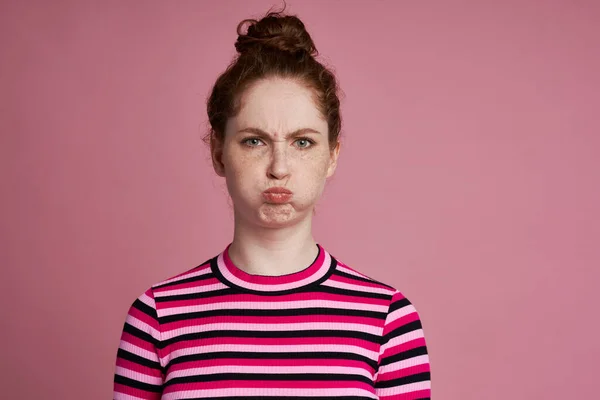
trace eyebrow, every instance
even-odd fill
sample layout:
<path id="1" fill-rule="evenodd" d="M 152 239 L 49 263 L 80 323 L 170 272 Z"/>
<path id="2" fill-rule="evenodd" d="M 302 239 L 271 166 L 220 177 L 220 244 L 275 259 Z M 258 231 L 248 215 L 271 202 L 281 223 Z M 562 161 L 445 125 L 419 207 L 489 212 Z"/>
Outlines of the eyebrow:
<path id="1" fill-rule="evenodd" d="M 288 138 L 311 133 L 320 134 L 322 133 L 318 131 L 310 128 L 302 128 L 287 134 L 284 138 Z M 259 135 L 264 136 L 270 136 L 267 132 L 258 128 L 249 127 L 241 129 L 236 133 L 250 133 Z"/>

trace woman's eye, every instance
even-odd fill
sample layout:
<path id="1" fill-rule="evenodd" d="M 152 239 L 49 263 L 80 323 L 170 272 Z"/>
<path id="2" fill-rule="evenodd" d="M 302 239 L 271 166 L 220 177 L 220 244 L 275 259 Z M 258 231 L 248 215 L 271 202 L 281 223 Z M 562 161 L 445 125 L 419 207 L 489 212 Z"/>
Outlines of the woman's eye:
<path id="1" fill-rule="evenodd" d="M 298 139 L 296 142 L 297 146 L 301 148 L 305 148 L 310 147 L 313 143 L 311 140 L 307 139 Z"/>
<path id="2" fill-rule="evenodd" d="M 257 138 L 248 138 L 243 141 L 244 144 L 251 147 L 256 147 L 261 145 L 262 144 L 263 144 L 262 140 L 261 140 Z"/>

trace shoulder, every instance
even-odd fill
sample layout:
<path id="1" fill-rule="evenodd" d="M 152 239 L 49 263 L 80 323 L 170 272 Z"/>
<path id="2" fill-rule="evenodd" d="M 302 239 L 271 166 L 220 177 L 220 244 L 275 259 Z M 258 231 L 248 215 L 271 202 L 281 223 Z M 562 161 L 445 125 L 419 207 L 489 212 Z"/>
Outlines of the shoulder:
<path id="1" fill-rule="evenodd" d="M 211 264 L 213 257 L 192 268 L 160 281 L 152 285 L 150 289 L 155 292 L 174 288 L 182 285 L 186 283 L 201 281 L 211 275 Z"/>
<path id="2" fill-rule="evenodd" d="M 397 287 L 373 278 L 365 274 L 359 270 L 341 261 L 337 257 L 333 257 L 337 263 L 335 270 L 331 278 L 337 281 L 344 283 L 360 290 L 372 293 L 376 293 L 386 297 L 389 303 L 390 311 L 406 306 L 413 305 L 408 299 Z"/>
<path id="3" fill-rule="evenodd" d="M 157 282 L 153 284 L 149 287 L 134 300 L 134 305 L 142 303 L 147 306 L 153 309 L 157 310 L 157 303 L 167 298 L 172 295 L 183 294 L 200 286 L 212 276 L 211 271 L 211 258 L 200 264 L 183 272 L 177 274 Z"/>
<path id="4" fill-rule="evenodd" d="M 378 293 L 384 294 L 392 297 L 398 290 L 393 286 L 371 277 L 360 271 L 361 270 L 347 264 L 336 257 L 331 256 L 336 260 L 336 266 L 332 276 L 332 278 L 338 281 L 347 283 L 348 285 L 352 285 L 356 287 L 360 287 L 364 290 L 372 291 Z"/>
<path id="5" fill-rule="evenodd" d="M 402 292 L 395 287 L 372 278 L 336 259 L 337 263 L 336 270 L 333 277 L 337 275 L 339 279 L 344 279 L 357 287 L 363 287 L 365 291 L 376 293 L 380 296 L 385 295 L 385 303 L 386 311 L 384 326 L 382 334 L 387 340 L 400 335 L 417 336 L 422 335 L 423 328 L 420 315 L 415 306 Z"/>

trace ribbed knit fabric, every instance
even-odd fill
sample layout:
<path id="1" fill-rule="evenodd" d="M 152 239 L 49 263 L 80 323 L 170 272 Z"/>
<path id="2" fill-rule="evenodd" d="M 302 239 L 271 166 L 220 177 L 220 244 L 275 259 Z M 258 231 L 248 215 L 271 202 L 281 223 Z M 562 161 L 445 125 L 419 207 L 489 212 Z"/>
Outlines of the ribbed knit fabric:
<path id="1" fill-rule="evenodd" d="M 430 366 L 422 326 L 416 309 L 399 291 L 364 275 L 338 261 L 319 245 L 319 253 L 313 263 L 300 272 L 281 276 L 250 275 L 235 266 L 228 256 L 228 247 L 221 254 L 197 267 L 153 286 L 135 301 L 128 312 L 118 351 L 114 384 L 114 399 L 327 399 L 350 400 L 371 399 L 400 400 L 430 399 Z"/>

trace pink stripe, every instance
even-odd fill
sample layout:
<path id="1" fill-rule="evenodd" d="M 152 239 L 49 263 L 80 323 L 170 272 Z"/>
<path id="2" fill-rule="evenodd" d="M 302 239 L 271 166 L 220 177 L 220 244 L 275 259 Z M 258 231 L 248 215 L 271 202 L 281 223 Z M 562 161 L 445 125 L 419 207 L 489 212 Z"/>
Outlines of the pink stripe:
<path id="1" fill-rule="evenodd" d="M 431 397 L 431 393 L 430 389 L 422 389 L 424 390 L 411 391 L 404 393 L 395 394 L 387 395 L 379 395 L 379 400 L 411 400 L 429 398 Z"/>
<path id="2" fill-rule="evenodd" d="M 379 375 L 377 380 L 381 382 L 395 379 L 417 374 L 421 373 L 430 372 L 430 365 L 427 363 L 421 364 L 398 370 L 390 371 Z"/>
<path id="3" fill-rule="evenodd" d="M 189 306 L 164 308 L 160 308 L 158 312 L 161 317 L 169 316 L 184 315 L 189 315 L 200 312 L 218 310 L 298 310 L 314 308 L 322 308 L 336 310 L 359 310 L 384 314 L 388 311 L 388 307 L 383 305 L 376 305 L 365 303 L 342 301 L 339 302 L 329 301 L 324 308 L 323 300 L 301 300 L 284 304 L 276 302 L 228 302 Z"/>
<path id="4" fill-rule="evenodd" d="M 391 290 L 385 287 L 366 287 L 360 284 L 363 282 L 348 283 L 329 279 L 322 284 L 325 286 L 333 287 L 341 289 L 345 289 L 364 292 L 369 293 L 376 293 L 380 294 L 389 295 Z"/>
<path id="5" fill-rule="evenodd" d="M 420 347 L 425 346 L 425 341 L 423 337 L 415 339 L 390 348 L 385 351 L 384 356 L 387 357 L 389 351 L 390 355 L 401 353 Z"/>
<path id="6" fill-rule="evenodd" d="M 287 353 L 291 354 L 295 353 L 316 352 L 345 352 L 351 354 L 360 355 L 374 360 L 378 357 L 378 353 L 359 347 L 342 344 L 313 344 L 309 345 L 288 345 L 262 346 L 260 354 L 279 353 Z M 252 345 L 243 345 L 233 346 L 225 344 L 217 344 L 210 346 L 205 346 L 201 348 L 195 347 L 188 347 L 175 350 L 169 353 L 169 356 L 162 359 L 163 364 L 167 363 L 169 359 L 197 354 L 201 351 L 205 353 L 229 351 L 237 351 L 252 354 L 256 354 L 256 346 Z"/>
<path id="7" fill-rule="evenodd" d="M 268 366 L 294 366 L 298 365 L 300 361 L 297 359 L 271 359 L 267 358 L 263 359 L 226 358 L 225 358 L 215 358 L 215 359 L 185 362 L 172 365 L 168 370 L 174 371 L 192 368 L 201 366 L 205 364 L 211 366 Z M 367 368 L 371 370 L 364 362 L 354 360 L 336 359 L 321 359 L 301 358 L 301 365 L 309 367 L 314 366 L 318 367 L 325 366 L 363 368 Z"/>
<path id="8" fill-rule="evenodd" d="M 163 380 L 162 376 L 158 377 L 148 375 L 131 370 L 119 367 L 115 367 L 115 375 L 117 375 L 151 385 L 155 385 L 159 386 L 163 384 Z"/>
<path id="9" fill-rule="evenodd" d="M 219 290 L 228 289 L 228 286 L 219 281 L 215 281 L 215 283 L 202 285 L 198 285 L 187 288 L 172 289 L 168 288 L 164 288 L 164 290 L 159 291 L 155 293 L 158 300 L 167 296 L 183 295 L 190 294 L 205 294 Z"/>
<path id="10" fill-rule="evenodd" d="M 308 285 L 323 277 L 329 270 L 331 263 L 331 258 L 325 250 L 320 247 L 320 251 L 318 260 L 305 270 L 297 273 L 283 276 L 265 276 L 251 275 L 244 272 L 237 268 L 232 269 L 232 264 L 228 267 L 225 262 L 225 252 L 221 253 L 217 258 L 217 266 L 224 278 L 235 285 L 242 286 L 249 289 L 261 291 L 274 291 L 289 290 Z M 286 282 L 286 278 L 294 277 L 293 281 Z M 307 275 L 303 279 L 296 276 L 303 276 L 304 271 Z M 325 259 L 319 261 L 322 254 Z M 269 284 L 263 284 L 266 280 Z"/>
<path id="11" fill-rule="evenodd" d="M 122 332 L 122 339 L 120 340 L 123 340 L 145 350 L 152 352 L 156 352 L 156 350 L 153 344 L 141 339 L 126 332 Z"/>
<path id="12" fill-rule="evenodd" d="M 273 328 L 271 324 L 230 324 L 226 322 L 222 322 L 218 324 L 202 325 L 195 325 L 185 326 L 177 329 L 165 330 L 160 333 L 163 340 L 169 340 L 180 335 L 195 333 L 228 330 L 244 331 L 249 332 L 269 330 Z M 334 329 L 361 332 L 377 335 L 381 335 L 381 328 L 369 325 L 344 324 L 340 324 L 333 326 L 329 323 L 306 323 L 304 324 L 287 325 L 283 324 L 278 326 L 278 331 L 302 331 L 313 330 Z"/>
<path id="13" fill-rule="evenodd" d="M 395 330 L 396 329 L 415 321 L 419 320 L 419 315 L 415 312 L 411 313 L 391 322 L 391 323 L 387 324 L 384 331 L 383 335 L 384 335 Z"/>
<path id="14" fill-rule="evenodd" d="M 397 291 L 395 291 L 393 295 L 392 302 L 395 302 L 406 299 L 405 298 L 405 297 L 401 292 Z"/>
<path id="15" fill-rule="evenodd" d="M 162 375 L 160 370 L 155 369 L 127 360 L 118 357 L 117 360 L 116 365 L 125 369 L 139 373 L 151 376 L 157 377 L 161 377 Z"/>
<path id="16" fill-rule="evenodd" d="M 339 261 L 339 259 L 338 258 L 337 269 L 342 272 L 343 272 L 359 277 L 372 280 L 369 276 L 365 275 L 358 271 Z"/>
<path id="17" fill-rule="evenodd" d="M 129 313 L 129 316 L 134 318 L 142 322 L 155 329 L 159 328 L 157 322 L 154 318 L 134 307 L 132 307 Z"/>
<path id="18" fill-rule="evenodd" d="M 259 338 L 237 337 L 227 337 L 222 336 L 215 338 L 203 338 L 195 340 L 189 340 L 177 342 L 168 347 L 171 352 L 182 349 L 196 347 L 203 347 L 215 345 L 231 346 L 231 351 L 235 351 L 237 346 L 249 345 L 262 346 L 283 346 L 318 345 L 330 344 L 333 345 L 339 345 L 341 340 L 343 340 L 343 345 L 360 347 L 373 352 L 378 351 L 379 345 L 370 341 L 354 338 L 324 337 L 277 338 Z"/>
<path id="19" fill-rule="evenodd" d="M 319 247 L 319 253 L 315 261 L 309 266 L 303 270 L 296 273 L 280 276 L 271 276 L 251 275 L 240 269 L 233 263 L 229 256 L 229 249 L 231 245 L 228 245 L 223 254 L 224 264 L 228 271 L 236 277 L 241 280 L 261 285 L 283 284 L 283 285 L 306 279 L 320 269 L 325 259 L 325 252 L 320 245 Z"/>
<path id="20" fill-rule="evenodd" d="M 196 281 L 177 283 L 161 288 L 155 289 L 155 293 L 159 294 L 165 292 L 174 290 L 199 287 L 197 286 L 202 285 L 213 285 L 221 282 L 215 277 L 210 277 L 212 278 L 204 279 L 200 282 Z"/>
<path id="21" fill-rule="evenodd" d="M 166 380 L 230 372 L 232 379 L 213 382 L 190 382 L 167 386 L 165 394 L 153 394 L 116 384 L 114 399 L 139 399 L 215 398 L 226 396 L 318 396 L 333 397 L 354 395 L 387 400 L 408 400 L 430 396 L 430 380 L 375 390 L 371 383 L 339 380 L 331 381 L 292 380 L 274 381 L 265 378 L 287 375 L 313 373 L 328 376 L 335 374 L 357 375 L 370 379 L 375 373 L 375 369 L 363 361 L 352 360 L 295 358 L 310 352 L 339 352 L 360 355 L 374 362 L 425 345 L 422 331 L 418 330 L 392 339 L 382 347 L 363 338 L 326 337 L 266 338 L 225 336 L 224 331 L 231 330 L 250 333 L 267 331 L 304 332 L 328 329 L 370 334 L 380 336 L 419 319 L 416 309 L 410 305 L 388 314 L 385 327 L 382 319 L 361 316 L 323 315 L 318 309 L 358 310 L 387 313 L 390 303 L 405 299 L 401 293 L 375 281 L 342 263 L 337 264 L 338 271 L 345 272 L 348 277 L 334 275 L 321 285 L 346 290 L 358 291 L 358 295 L 324 293 L 318 291 L 272 296 L 239 292 L 217 297 L 211 292 L 232 286 L 230 282 L 246 288 L 266 292 L 293 289 L 312 283 L 327 274 L 332 257 L 320 246 L 317 260 L 300 272 L 281 276 L 261 276 L 246 274 L 229 260 L 228 247 L 216 258 L 218 268 L 227 281 L 212 275 L 209 263 L 172 277 L 144 293 L 138 300 L 157 310 L 159 317 L 182 315 L 188 319 L 160 324 L 152 317 L 132 307 L 127 318 L 130 324 L 162 340 L 176 340 L 158 353 L 153 343 L 124 332 L 121 338 L 120 348 L 164 365 L 173 360 L 182 360 L 187 355 L 198 355 L 229 351 L 257 355 L 255 359 L 215 358 L 171 364 L 167 373 Z M 421 355 L 379 367 L 377 381 L 384 382 L 430 371 L 428 355 Z M 291 316 L 217 316 L 189 319 L 193 314 L 204 311 L 242 309 L 247 310 L 300 310 L 316 308 L 315 315 L 300 315 L 301 311 Z M 116 374 L 143 382 L 159 382 L 165 379 L 160 368 L 154 369 L 118 357 Z M 176 294 L 204 294 L 203 298 L 154 303 L 154 296 L 165 298 Z M 361 296 L 361 292 L 384 294 L 387 299 L 374 299 Z M 199 339 L 177 341 L 180 335 L 198 333 Z M 255 374 L 262 380 L 235 379 L 245 373 Z M 269 353 L 283 353 L 291 355 L 285 359 L 269 359 Z M 167 288 L 155 288 L 165 282 L 171 283 Z M 207 337 L 204 333 L 216 334 L 216 338 Z M 188 278 L 197 278 L 190 282 L 181 282 Z M 365 282 L 352 277 L 366 278 Z"/>
<path id="22" fill-rule="evenodd" d="M 160 286 L 164 284 L 170 283 L 185 279 L 189 277 L 201 275 L 205 273 L 210 273 L 210 261 L 203 264 L 178 274 L 153 286 Z"/>
<path id="23" fill-rule="evenodd" d="M 243 388 L 243 396 L 271 396 L 277 399 L 277 396 L 316 397 L 331 396 L 329 397 L 348 396 L 355 396 L 360 395 L 379 400 L 371 386 L 366 390 L 362 390 L 354 388 L 304 388 L 264 388 L 257 386 Z M 163 395 L 162 400 L 175 400 L 183 398 L 215 398 L 241 394 L 236 388 L 229 388 L 223 389 L 220 388 L 216 389 L 203 389 L 187 390 Z"/>
<path id="24" fill-rule="evenodd" d="M 215 324 L 225 322 L 229 324 L 274 324 L 272 325 L 283 324 L 314 323 L 353 324 L 371 325 L 376 326 L 381 324 L 380 320 L 374 318 L 339 315 L 298 315 L 296 316 L 221 316 L 203 317 L 171 322 L 162 324 L 164 330 L 176 329 L 192 325 L 201 324 Z"/>
<path id="25" fill-rule="evenodd" d="M 357 280 L 343 276 L 335 275 L 335 274 L 331 276 L 330 280 L 349 284 L 358 285 L 366 287 L 376 288 L 380 289 L 389 290 L 387 287 L 375 282 L 366 282 Z"/>
<path id="26" fill-rule="evenodd" d="M 246 294 L 233 294 L 221 297 L 209 297 L 194 299 L 190 299 L 161 302 L 159 304 L 161 310 L 177 307 L 194 306 L 217 304 L 234 304 L 238 302 L 244 302 L 248 303 L 253 302 L 257 304 L 266 304 L 281 303 L 289 306 L 285 308 L 293 308 L 293 302 L 306 300 L 319 301 L 326 305 L 329 302 L 340 302 L 368 304 L 384 306 L 389 306 L 389 300 L 374 298 L 360 297 L 348 295 L 325 293 L 318 292 L 316 293 L 308 292 L 310 293 L 296 293 L 279 296 L 267 297 L 262 295 Z"/>
<path id="27" fill-rule="evenodd" d="M 161 393 L 156 393 L 148 392 L 143 390 L 134 388 L 120 384 L 116 383 L 114 385 L 114 393 L 120 393 L 146 400 L 161 400 Z"/>
<path id="28" fill-rule="evenodd" d="M 304 380 L 300 381 L 270 380 L 225 380 L 219 381 L 203 382 L 197 386 L 197 389 L 209 390 L 212 389 L 227 389 L 226 394 L 231 395 L 238 392 L 239 389 L 248 388 L 259 388 L 264 389 L 277 388 L 286 389 L 290 388 L 305 389 L 329 389 L 334 388 L 355 389 L 359 389 L 372 391 L 372 386 L 364 382 L 350 381 L 310 381 Z M 177 384 L 170 385 L 165 388 L 164 394 L 187 390 L 190 390 L 190 383 Z"/>
<path id="29" fill-rule="evenodd" d="M 269 367 L 264 365 L 260 367 L 261 376 L 279 375 L 286 374 L 320 374 L 329 376 L 333 374 L 339 374 L 359 376 L 372 380 L 374 374 L 365 368 L 353 368 L 326 366 L 321 367 L 297 365 L 288 367 L 278 366 Z M 257 370 L 256 366 L 218 366 L 204 365 L 178 371 L 170 371 L 167 377 L 167 381 L 188 376 L 198 376 L 227 373 L 232 374 L 256 374 Z M 305 375 L 303 379 L 308 379 Z"/>

